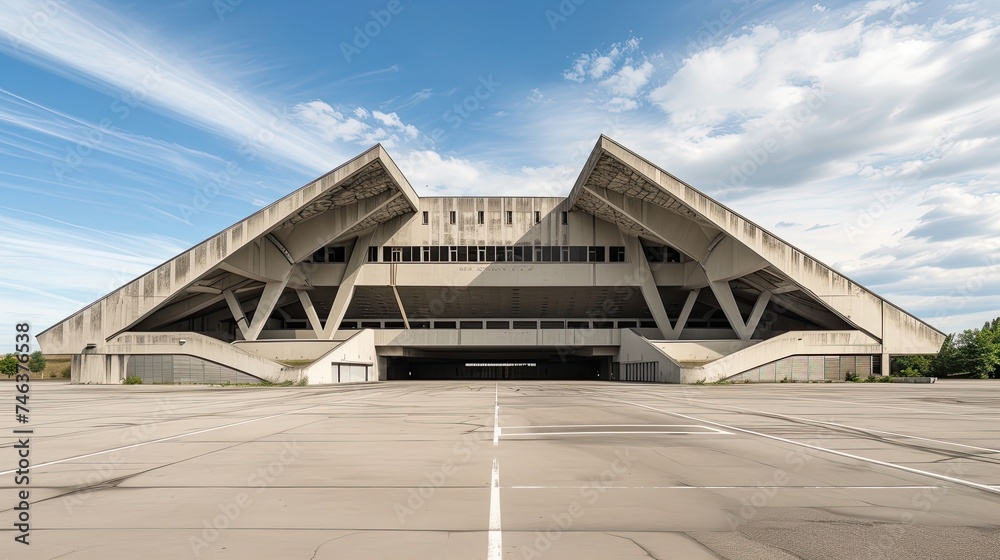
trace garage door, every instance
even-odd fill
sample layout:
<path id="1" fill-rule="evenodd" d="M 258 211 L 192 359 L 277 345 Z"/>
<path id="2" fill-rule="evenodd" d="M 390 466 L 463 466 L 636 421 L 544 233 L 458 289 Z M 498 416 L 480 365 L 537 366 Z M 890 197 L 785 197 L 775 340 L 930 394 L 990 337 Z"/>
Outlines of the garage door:
<path id="1" fill-rule="evenodd" d="M 361 382 L 368 381 L 370 365 L 364 364 L 341 364 L 333 363 L 332 367 L 336 381 L 339 382 Z"/>

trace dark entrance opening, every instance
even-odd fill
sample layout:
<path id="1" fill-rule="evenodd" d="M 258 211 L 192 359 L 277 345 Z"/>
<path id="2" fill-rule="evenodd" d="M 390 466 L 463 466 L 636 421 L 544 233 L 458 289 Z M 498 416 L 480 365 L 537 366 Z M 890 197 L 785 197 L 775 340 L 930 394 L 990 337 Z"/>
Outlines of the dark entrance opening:
<path id="1" fill-rule="evenodd" d="M 536 359 L 520 361 L 471 357 L 465 359 L 457 357 L 440 358 L 389 357 L 388 380 L 584 380 L 595 381 L 608 379 L 610 370 L 610 358 L 592 358 L 568 357 L 564 359 Z"/>

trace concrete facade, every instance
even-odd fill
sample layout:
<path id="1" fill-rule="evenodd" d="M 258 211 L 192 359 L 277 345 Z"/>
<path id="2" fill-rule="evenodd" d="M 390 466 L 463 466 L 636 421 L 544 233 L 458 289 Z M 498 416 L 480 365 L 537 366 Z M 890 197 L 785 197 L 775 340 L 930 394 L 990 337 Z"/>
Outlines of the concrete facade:
<path id="1" fill-rule="evenodd" d="M 130 357 L 138 355 L 186 355 L 264 380 L 321 383 L 356 381 L 363 365 L 367 380 L 400 378 L 439 364 L 459 364 L 458 375 L 477 375 L 516 363 L 519 375 L 572 375 L 574 368 L 599 378 L 684 383 L 725 379 L 795 356 L 865 356 L 874 365 L 894 354 L 935 353 L 945 335 L 602 135 L 568 197 L 419 197 L 380 145 L 93 303 L 37 336 L 45 353 L 73 354 L 73 381 L 77 383 L 120 383 L 125 377 Z"/>

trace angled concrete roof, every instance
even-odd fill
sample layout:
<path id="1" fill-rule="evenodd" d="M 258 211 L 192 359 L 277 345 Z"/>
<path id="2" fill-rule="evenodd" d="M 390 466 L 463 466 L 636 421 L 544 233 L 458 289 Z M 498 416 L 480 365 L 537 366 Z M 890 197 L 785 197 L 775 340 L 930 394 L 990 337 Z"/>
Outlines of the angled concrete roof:
<path id="1" fill-rule="evenodd" d="M 833 311 L 850 324 L 884 342 L 887 353 L 935 352 L 943 341 L 945 334 L 909 314 L 797 248 L 602 134 L 590 155 L 569 196 L 572 207 L 618 224 L 624 230 L 669 244 L 703 264 L 711 280 L 730 280 L 761 270 L 778 273 Z M 712 254 L 725 255 L 725 263 L 713 262 Z M 696 224 L 701 227 L 690 227 L 683 222 Z"/>
<path id="2" fill-rule="evenodd" d="M 192 287 L 205 275 L 211 273 L 229 257 L 262 236 L 272 234 L 276 237 L 314 216 L 332 210 L 339 210 L 341 220 L 349 226 L 340 235 L 362 230 L 401 214 L 417 209 L 417 195 L 381 145 L 376 145 L 353 159 L 177 256 L 100 299 L 38 335 L 39 342 L 49 351 L 72 353 L 79 352 L 89 343 L 100 343 L 136 323 L 179 292 Z M 310 254 L 316 248 L 300 249 L 299 253 Z M 314 244 L 319 248 L 325 241 L 316 237 Z"/>
<path id="3" fill-rule="evenodd" d="M 668 244 L 702 264 L 709 283 L 743 279 L 777 290 L 797 289 L 860 330 L 882 341 L 886 352 L 901 353 L 935 352 L 945 335 L 888 302 L 605 136 L 601 136 L 568 197 L 573 208 L 619 225 L 624 231 Z M 379 144 L 332 171 L 114 291 L 37 336 L 48 352 L 79 353 L 87 343 L 101 343 L 128 329 L 167 304 L 189 305 L 177 299 L 184 294 L 220 294 L 219 288 L 208 285 L 226 270 L 266 281 L 275 262 L 287 269 L 330 241 L 351 236 L 397 216 L 418 210 L 420 199 L 383 148 Z M 271 255 L 266 266 L 251 254 L 253 242 L 266 237 L 270 242 L 257 249 Z M 273 287 L 280 296 L 284 284 Z"/>

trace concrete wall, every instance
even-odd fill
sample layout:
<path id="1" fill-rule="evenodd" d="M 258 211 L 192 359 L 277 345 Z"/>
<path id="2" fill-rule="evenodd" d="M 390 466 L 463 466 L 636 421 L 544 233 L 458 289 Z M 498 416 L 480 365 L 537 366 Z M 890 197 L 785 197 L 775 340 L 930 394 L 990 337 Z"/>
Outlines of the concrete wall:
<path id="1" fill-rule="evenodd" d="M 417 213 L 400 218 L 397 228 L 379 244 L 391 246 L 462 245 L 503 245 L 526 244 L 565 245 L 622 245 L 621 236 L 616 226 L 582 212 L 569 212 L 567 224 L 562 224 L 561 212 L 571 210 L 565 197 L 420 197 Z M 485 223 L 478 224 L 478 211 L 484 212 Z M 506 211 L 512 211 L 512 224 L 506 224 Z M 535 224 L 534 215 L 536 211 L 541 212 L 541 221 Z M 450 224 L 450 214 L 456 211 L 456 224 Z M 423 224 L 422 214 L 428 212 L 429 224 Z"/>
<path id="2" fill-rule="evenodd" d="M 457 348 L 462 346 L 473 347 L 546 347 L 569 348 L 607 346 L 617 346 L 621 339 L 620 330 L 614 329 L 533 329 L 529 330 L 477 329 L 439 329 L 421 330 L 384 329 L 375 331 L 375 345 L 379 347 L 386 346 L 439 347 Z"/>
<path id="3" fill-rule="evenodd" d="M 120 371 L 111 370 L 107 373 L 101 373 L 97 356 L 126 356 L 144 354 L 172 354 L 193 356 L 221 364 L 271 382 L 299 381 L 294 368 L 290 368 L 274 361 L 211 338 L 195 333 L 126 333 L 112 338 L 105 346 L 85 355 L 81 360 L 81 369 L 77 382 L 84 383 L 90 382 L 98 383 L 97 379 L 114 379 L 116 371 L 123 380 L 124 360 L 120 366 Z"/>
<path id="4" fill-rule="evenodd" d="M 371 366 L 371 375 L 370 380 L 386 380 L 386 372 L 383 370 L 375 348 L 375 331 L 371 329 L 364 329 L 355 333 L 352 337 L 345 341 L 341 342 L 334 348 L 317 359 L 315 363 L 302 368 L 304 375 L 308 376 L 310 385 L 336 383 L 337 381 L 332 372 L 332 364 L 336 363 L 367 364 Z"/>
<path id="5" fill-rule="evenodd" d="M 318 340 L 314 338 L 310 340 L 274 340 L 240 341 L 232 343 L 233 347 L 276 361 L 285 360 L 314 360 L 327 353 L 339 345 L 342 340 Z"/>

